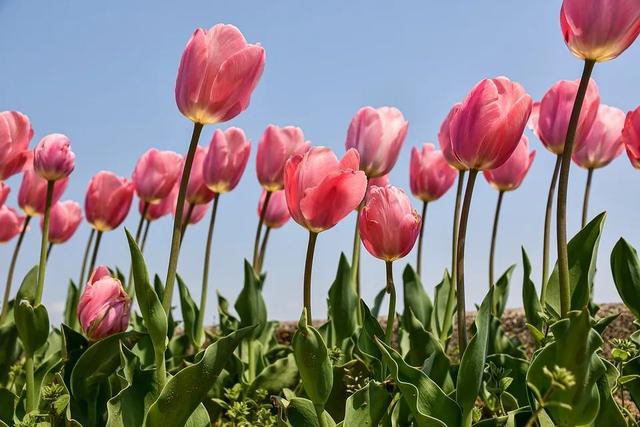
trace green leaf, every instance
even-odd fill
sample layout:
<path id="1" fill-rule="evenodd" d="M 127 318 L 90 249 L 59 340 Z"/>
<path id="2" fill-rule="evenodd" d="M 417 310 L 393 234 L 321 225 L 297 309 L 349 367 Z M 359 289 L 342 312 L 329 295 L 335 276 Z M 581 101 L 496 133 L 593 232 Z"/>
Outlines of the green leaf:
<path id="1" fill-rule="evenodd" d="M 16 326 L 14 322 L 13 315 L 9 314 L 8 318 L 0 327 L 0 384 L 6 384 L 10 368 L 18 359 L 21 354 L 21 350 L 18 344 L 18 334 Z"/>
<path id="2" fill-rule="evenodd" d="M 601 359 L 606 368 L 606 375 L 601 376 L 597 382 L 598 391 L 600 395 L 600 407 L 596 418 L 593 423 L 594 426 L 621 427 L 628 427 L 626 420 L 612 394 L 612 390 L 619 376 L 619 373 L 615 366 L 606 360 Z"/>
<path id="3" fill-rule="evenodd" d="M 287 407 L 286 412 L 289 422 L 292 427 L 320 427 L 313 403 L 307 399 L 296 397 L 291 399 Z M 324 423 L 324 427 L 332 427 L 336 425 L 335 422 L 325 410 L 323 413 Z"/>
<path id="4" fill-rule="evenodd" d="M 528 323 L 540 331 L 543 329 L 544 324 L 542 316 L 543 311 L 539 300 L 535 286 L 531 278 L 531 263 L 524 248 L 522 248 L 523 270 L 523 288 L 522 295 L 525 314 Z"/>
<path id="5" fill-rule="evenodd" d="M 631 397 L 637 407 L 640 407 L 640 378 L 636 378 L 631 381 L 626 382 L 624 386 L 626 390 L 628 390 Z M 622 375 L 627 376 L 640 375 L 640 356 L 638 356 L 632 359 L 631 359 L 624 364 L 622 370 Z"/>
<path id="6" fill-rule="evenodd" d="M 433 305 L 429 297 L 423 287 L 420 278 L 409 263 L 404 270 L 403 275 L 404 307 L 403 324 L 406 322 L 405 318 L 408 318 L 408 310 L 410 309 L 414 315 L 427 330 L 431 330 L 431 318 L 433 310 Z"/>
<path id="7" fill-rule="evenodd" d="M 33 304 L 34 304 L 37 287 L 38 266 L 36 265 L 30 269 L 23 279 L 20 287 L 17 292 L 14 305 L 18 303 L 22 300 L 26 300 Z"/>
<path id="8" fill-rule="evenodd" d="M 68 325 L 72 325 L 75 324 L 77 313 L 77 307 L 79 299 L 79 291 L 73 280 L 69 280 L 69 282 L 67 290 L 67 294 L 63 318 L 65 323 Z"/>
<path id="9" fill-rule="evenodd" d="M 5 388 L 0 388 L 0 421 L 10 425 L 14 424 L 13 423 L 14 409 L 17 398 L 14 393 L 9 390 Z"/>
<path id="10" fill-rule="evenodd" d="M 383 384 L 375 381 L 371 380 L 362 388 L 357 391 L 348 398 L 346 402 L 345 418 L 343 424 L 346 426 L 378 426 L 381 420 L 385 414 L 392 400 L 392 395 L 388 392 Z"/>
<path id="11" fill-rule="evenodd" d="M 496 354 L 487 356 L 487 362 L 491 362 L 509 372 L 508 376 L 514 379 L 506 390 L 517 399 L 518 403 L 521 407 L 528 405 L 528 392 L 526 382 L 526 376 L 529 366 L 528 360 L 511 356 L 506 354 Z"/>
<path id="12" fill-rule="evenodd" d="M 286 357 L 278 360 L 264 368 L 256 377 L 250 385 L 247 390 L 248 395 L 260 388 L 266 390 L 271 394 L 279 394 L 282 389 L 295 386 L 298 378 L 298 371 L 293 354 L 290 354 Z"/>
<path id="13" fill-rule="evenodd" d="M 177 280 L 179 292 L 181 308 L 184 325 L 184 329 L 185 333 L 196 348 L 200 348 L 201 345 L 199 337 L 196 337 L 196 327 L 199 310 L 196 304 L 192 298 L 186 285 L 180 275 L 177 275 Z"/>
<path id="14" fill-rule="evenodd" d="M 382 303 L 386 295 L 386 287 L 384 287 L 377 293 L 374 299 L 374 303 L 371 310 L 371 313 L 375 319 L 379 316 Z"/>
<path id="15" fill-rule="evenodd" d="M 441 336 L 445 317 L 449 291 L 451 286 L 451 279 L 448 271 L 445 269 L 444 275 L 442 280 L 439 284 L 435 286 L 434 295 L 434 313 L 432 317 L 435 324 L 435 330 L 438 336 Z M 448 334 L 450 331 L 447 331 L 447 336 Z"/>
<path id="16" fill-rule="evenodd" d="M 351 269 L 344 253 L 341 253 L 339 264 L 335 279 L 329 290 L 328 299 L 328 305 L 329 319 L 331 323 L 333 342 L 334 345 L 340 345 L 347 338 L 351 337 L 356 330 L 358 323 L 358 318 L 359 300 L 351 280 Z"/>
<path id="17" fill-rule="evenodd" d="M 229 309 L 229 303 L 227 299 L 222 296 L 219 292 L 217 292 L 218 308 L 219 317 L 220 323 L 220 328 L 223 334 L 229 334 L 233 332 L 238 329 L 239 322 L 235 317 L 230 314 Z"/>
<path id="18" fill-rule="evenodd" d="M 146 425 L 150 427 L 161 426 L 180 426 L 184 425 L 203 400 L 227 363 L 241 340 L 253 333 L 254 327 L 248 327 L 221 338 L 209 346 L 203 353 L 199 361 L 181 370 L 168 381 L 157 400 L 150 408 L 147 414 Z"/>
<path id="19" fill-rule="evenodd" d="M 636 319 L 640 319 L 640 262 L 636 251 L 628 242 L 621 238 L 613 248 L 611 256 L 611 268 L 614 281 L 619 294 L 627 307 L 634 315 Z"/>
<path id="20" fill-rule="evenodd" d="M 372 372 L 374 378 L 380 381 L 384 380 L 381 363 L 382 357 L 381 353 L 376 343 L 376 338 L 384 340 L 385 333 L 364 302 L 361 299 L 361 311 L 363 315 L 363 325 L 358 334 L 357 343 L 357 350 L 363 357 L 364 361 L 368 364 L 369 368 Z"/>
<path id="21" fill-rule="evenodd" d="M 240 317 L 240 327 L 254 326 L 253 333 L 253 338 L 258 338 L 266 327 L 267 321 L 267 314 L 266 307 L 254 269 L 246 259 L 244 262 L 244 285 L 236 300 L 235 308 Z"/>
<path id="22" fill-rule="evenodd" d="M 32 355 L 41 347 L 46 343 L 49 332 L 49 320 L 47 311 L 44 305 L 32 306 L 30 301 L 26 299 L 21 299 L 18 303 L 14 311 L 14 315 L 19 337 L 27 355 Z"/>
<path id="23" fill-rule="evenodd" d="M 571 310 L 580 310 L 589 303 L 593 280 L 595 274 L 598 246 L 606 214 L 603 212 L 597 216 L 573 237 L 568 244 L 568 257 L 571 291 Z M 557 262 L 547 284 L 547 293 L 546 304 L 552 308 L 555 312 L 560 313 L 560 292 Z"/>
<path id="24" fill-rule="evenodd" d="M 510 282 L 513 271 L 516 266 L 512 264 L 502 275 L 494 285 L 493 300 L 492 314 L 498 318 L 501 318 L 505 310 L 509 294 L 510 286 Z"/>

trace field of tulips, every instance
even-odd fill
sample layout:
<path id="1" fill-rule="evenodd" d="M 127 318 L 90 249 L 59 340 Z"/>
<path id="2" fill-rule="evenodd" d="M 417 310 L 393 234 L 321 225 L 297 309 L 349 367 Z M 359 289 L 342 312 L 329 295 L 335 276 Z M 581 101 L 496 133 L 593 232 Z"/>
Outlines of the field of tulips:
<path id="1" fill-rule="evenodd" d="M 611 276 L 622 301 L 636 320 L 638 331 L 606 343 L 601 337 L 618 315 L 602 316 L 593 298 L 596 259 L 606 214 L 588 212 L 592 175 L 625 151 L 633 167 L 640 170 L 640 107 L 627 113 L 603 104 L 591 71 L 624 53 L 640 34 L 640 0 L 563 0 L 560 12 L 560 31 L 569 50 L 584 66 L 579 80 L 555 82 L 538 102 L 521 85 L 504 76 L 482 79 L 442 117 L 437 149 L 432 143 L 412 148 L 409 167 L 410 191 L 422 210 L 415 210 L 411 196 L 389 182 L 388 173 L 395 167 L 410 124 L 396 107 L 361 107 L 350 122 L 343 155 L 306 141 L 300 127 L 268 125 L 258 143 L 255 168 L 261 189 L 252 258 L 244 261 L 244 282 L 234 303 L 217 294 L 218 325 L 206 325 L 212 244 L 219 199 L 236 188 L 249 162 L 251 145 L 242 128 L 216 129 L 208 146 L 199 145 L 204 127 L 229 121 L 247 109 L 265 68 L 266 52 L 262 45 L 248 43 L 238 28 L 223 23 L 195 31 L 185 47 L 177 72 L 175 98 L 179 112 L 194 124 L 184 155 L 152 148 L 139 157 L 130 179 L 102 170 L 89 181 L 83 208 L 75 201 L 61 201 L 76 162 L 70 139 L 62 134 L 48 134 L 31 147 L 34 132 L 28 115 L 15 111 L 0 112 L 0 242 L 12 244 L 0 317 L 0 427 L 57 426 L 161 427 L 248 426 L 426 426 L 461 427 L 640 426 L 640 260 L 634 248 L 621 237 L 609 255 Z M 528 127 L 556 160 L 549 184 L 542 241 L 541 277 L 533 277 L 529 255 L 522 249 L 522 302 L 533 349 L 507 334 L 503 321 L 513 267 L 499 275 L 493 268 L 503 196 L 519 188 L 537 157 L 525 132 Z M 290 342 L 278 336 L 279 322 L 270 318 L 262 287 L 270 285 L 265 266 L 269 235 L 291 219 L 308 232 L 299 321 Z M 498 194 L 490 249 L 488 286 L 470 329 L 465 324 L 465 245 L 478 173 Z M 47 261 L 52 248 L 70 240 L 85 217 L 91 229 L 77 277 L 70 277 L 62 324 L 54 324 L 42 300 L 47 287 Z M 422 286 L 422 251 L 427 207 L 450 190 L 456 192 L 451 240 L 439 245 L 451 249 L 451 262 L 437 286 Z M 352 253 L 342 254 L 327 299 L 328 313 L 312 313 L 313 264 L 316 241 L 349 215 L 356 216 Z M 178 262 L 186 230 L 210 214 L 198 303 L 180 274 Z M 149 272 L 143 255 L 151 223 L 169 214 L 174 217 L 166 271 Z M 572 164 L 587 170 L 580 232 L 567 236 L 567 192 Z M 361 247 L 386 266 L 385 286 L 372 302 L 361 299 Z M 103 234 L 115 230 L 127 241 L 131 260 L 125 265 L 100 265 L 98 255 Z M 13 277 L 26 231 L 38 220 L 41 239 L 38 258 L 24 277 Z M 10 189 L 5 181 L 16 174 L 22 177 L 17 199 L 21 212 L 6 205 Z M 138 209 L 136 230 L 122 230 L 135 196 Z M 393 276 L 393 264 L 406 262 L 401 279 Z M 550 260 L 550 246 L 556 244 L 558 260 Z M 417 260 L 402 261 L 417 246 Z M 395 310 L 398 296 L 403 297 L 402 312 Z"/>

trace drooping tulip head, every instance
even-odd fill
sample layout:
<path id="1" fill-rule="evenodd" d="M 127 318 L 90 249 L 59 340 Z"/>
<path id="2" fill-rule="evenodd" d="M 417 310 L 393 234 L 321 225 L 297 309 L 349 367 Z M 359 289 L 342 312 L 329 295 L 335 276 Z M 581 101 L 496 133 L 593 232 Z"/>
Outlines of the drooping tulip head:
<path id="1" fill-rule="evenodd" d="M 99 266 L 93 272 L 78 302 L 77 315 L 85 335 L 92 341 L 96 341 L 117 333 L 125 331 L 128 327 L 130 314 L 130 300 L 120 281 L 112 276 L 106 266 Z"/>
<path id="2" fill-rule="evenodd" d="M 256 166 L 257 176 L 260 183 L 267 191 L 275 191 L 283 189 L 283 174 L 286 161 L 293 156 L 306 152 L 310 147 L 310 143 L 304 139 L 304 135 L 302 129 L 292 126 L 280 127 L 270 124 L 265 130 L 258 144 L 256 160 Z"/>
<path id="3" fill-rule="evenodd" d="M 101 171 L 90 180 L 85 197 L 85 212 L 87 221 L 98 231 L 109 231 L 118 227 L 125 219 L 129 211 L 132 202 L 134 189 L 132 182 L 111 172 L 105 171 Z"/>
<path id="4" fill-rule="evenodd" d="M 82 219 L 82 210 L 80 206 L 77 202 L 69 200 L 70 201 L 58 202 L 51 207 L 48 237 L 49 242 L 56 244 L 60 244 L 69 240 L 78 228 Z M 43 229 L 43 218 L 41 218 L 40 225 Z"/>
<path id="5" fill-rule="evenodd" d="M 295 156 L 289 159 L 285 167 L 284 182 L 287 204 L 292 218 L 300 225 L 315 233 L 321 232 L 334 226 L 357 207 L 364 198 L 368 181 L 364 172 L 358 170 L 359 164 L 359 156 L 356 150 L 350 148 L 340 162 L 331 150 L 325 147 L 313 147 L 304 154 Z"/>
<path id="6" fill-rule="evenodd" d="M 9 241 L 19 234 L 22 231 L 26 217 L 18 214 L 14 209 L 2 204 L 0 207 L 0 243 L 5 243 Z"/>
<path id="7" fill-rule="evenodd" d="M 241 128 L 232 127 L 224 131 L 217 129 L 214 133 L 208 150 L 204 159 L 202 172 L 204 181 L 207 187 L 215 193 L 221 194 L 233 190 L 239 182 L 246 167 L 250 152 L 250 144 Z"/>
<path id="8" fill-rule="evenodd" d="M 213 198 L 214 194 L 207 186 L 204 180 L 203 171 L 204 162 L 207 155 L 207 149 L 201 146 L 197 146 L 194 156 L 186 193 L 186 202 L 196 205 L 209 203 Z"/>
<path id="9" fill-rule="evenodd" d="M 374 256 L 385 261 L 393 261 L 405 256 L 410 252 L 414 245 L 420 230 L 421 222 L 420 216 L 412 206 L 409 198 L 404 191 L 394 186 L 378 187 L 373 186 L 370 190 L 368 199 L 361 210 L 359 220 L 359 231 L 365 248 Z"/>
<path id="10" fill-rule="evenodd" d="M 468 94 L 458 110 L 454 112 L 449 125 L 449 130 L 453 153 L 459 162 L 469 169 L 483 170 L 496 168 L 505 162 L 517 146 L 529 118 L 532 107 L 532 100 L 521 85 L 504 77 L 481 80 Z"/>
<path id="11" fill-rule="evenodd" d="M 11 176 L 20 172 L 29 158 L 29 152 L 28 145 L 32 138 L 34 133 L 29 120 L 27 116 L 19 112 L 13 111 L 4 111 L 0 113 L 0 181 L 5 180 Z"/>
<path id="12" fill-rule="evenodd" d="M 368 107 L 362 107 L 356 114 L 349 125 L 345 146 L 347 150 L 352 148 L 357 150 L 360 156 L 360 168 L 369 177 L 375 177 L 387 174 L 391 171 L 397 160 L 408 130 L 408 123 L 400 111 L 393 107 L 382 107 L 378 108 Z"/>
<path id="13" fill-rule="evenodd" d="M 22 180 L 18 194 L 18 204 L 23 211 L 29 216 L 43 215 L 46 207 L 47 181 L 41 177 L 34 171 L 32 162 L 26 162 Z M 54 183 L 52 198 L 52 206 L 59 201 L 68 184 L 68 178 L 63 178 Z"/>
<path id="14" fill-rule="evenodd" d="M 218 24 L 208 30 L 197 28 L 187 44 L 181 59 L 177 76 L 175 94 L 177 105 L 181 113 L 195 123 L 210 124 L 227 121 L 235 117 L 248 107 L 251 95 L 261 76 L 265 61 L 265 50 L 259 45 L 248 44 L 240 31 L 232 25 Z"/>
<path id="15" fill-rule="evenodd" d="M 622 133 L 622 139 L 629 159 L 633 167 L 640 170 L 640 106 L 633 111 L 627 113 L 624 126 Z"/>
<path id="16" fill-rule="evenodd" d="M 162 151 L 155 148 L 151 148 L 142 155 L 137 162 L 132 175 L 132 179 L 136 193 L 142 201 L 152 204 L 157 203 L 168 196 L 174 187 L 179 178 L 182 171 L 182 157 L 178 154 L 172 151 Z"/>
<path id="17" fill-rule="evenodd" d="M 428 202 L 437 200 L 449 190 L 453 184 L 458 174 L 455 168 L 450 165 L 444 156 L 442 151 L 436 150 L 433 144 L 424 144 L 420 152 L 415 146 L 411 151 L 410 170 L 410 185 L 413 195 L 423 201 Z"/>
<path id="18" fill-rule="evenodd" d="M 38 175 L 48 181 L 56 181 L 68 177 L 75 167 L 75 155 L 71 150 L 71 144 L 69 138 L 62 134 L 49 134 L 40 141 L 34 150 L 33 159 L 34 169 Z"/>
<path id="19" fill-rule="evenodd" d="M 523 135 L 517 147 L 507 161 L 497 168 L 483 171 L 484 177 L 490 185 L 499 191 L 512 191 L 516 189 L 520 186 L 532 164 L 536 154 L 535 150 L 529 153 L 529 142 L 527 137 Z"/>
<path id="20" fill-rule="evenodd" d="M 284 190 L 279 190 L 271 193 L 266 212 L 265 211 L 264 222 L 268 228 L 279 228 L 289 221 L 290 216 L 286 200 L 286 196 Z M 260 197 L 257 212 L 259 218 L 261 216 L 267 192 L 263 190 Z"/>
<path id="21" fill-rule="evenodd" d="M 564 0 L 561 7 L 560 20 L 562 33 L 566 44 L 574 55 L 582 59 L 601 62 L 616 58 L 634 42 L 640 32 L 640 5 L 637 0 Z"/>
<path id="22" fill-rule="evenodd" d="M 451 120 L 460 108 L 461 103 L 455 103 L 441 124 L 438 134 L 439 145 L 444 157 L 451 166 L 460 171 L 464 171 L 468 169 L 465 165 L 461 163 L 455 155 L 453 151 L 450 134 L 450 126 Z"/>
<path id="23" fill-rule="evenodd" d="M 602 104 L 599 107 L 597 116 L 588 134 L 579 144 L 575 145 L 572 155 L 573 162 L 586 169 L 594 169 L 603 167 L 607 165 L 614 159 L 622 153 L 623 149 L 622 135 L 625 119 L 625 113 L 620 109 Z"/>
<path id="24" fill-rule="evenodd" d="M 11 190 L 9 186 L 2 181 L 0 181 L 0 206 L 4 205 L 6 201 Z"/>

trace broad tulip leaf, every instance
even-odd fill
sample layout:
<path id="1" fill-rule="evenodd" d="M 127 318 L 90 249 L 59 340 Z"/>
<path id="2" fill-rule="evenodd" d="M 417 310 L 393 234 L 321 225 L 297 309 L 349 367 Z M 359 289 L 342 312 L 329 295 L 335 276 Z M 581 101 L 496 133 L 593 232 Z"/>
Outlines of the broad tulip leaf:
<path id="1" fill-rule="evenodd" d="M 17 292 L 16 297 L 14 304 L 15 305 L 22 300 L 27 300 L 33 305 L 35 301 L 37 286 L 38 266 L 36 265 L 30 269 L 23 279 L 20 287 Z"/>
<path id="2" fill-rule="evenodd" d="M 240 318 L 240 327 L 254 326 L 253 331 L 253 338 L 258 338 L 266 327 L 267 321 L 267 314 L 266 307 L 255 271 L 249 262 L 245 259 L 244 264 L 244 285 L 237 298 L 234 306 Z"/>
<path id="3" fill-rule="evenodd" d="M 47 311 L 44 305 L 32 306 L 30 301 L 26 299 L 21 299 L 18 303 L 14 311 L 14 316 L 20 340 L 27 354 L 32 355 L 47 342 L 49 331 L 49 320 Z"/>
<path id="4" fill-rule="evenodd" d="M 12 315 L 10 315 L 6 321 L 0 327 L 0 384 L 6 384 L 11 366 L 17 361 L 21 354 L 21 350 L 18 344 L 18 332 Z"/>
<path id="5" fill-rule="evenodd" d="M 413 312 L 409 310 L 409 317 L 406 322 L 407 331 L 410 343 L 410 349 L 405 357 L 405 361 L 410 365 L 416 367 L 423 367 L 423 371 L 439 386 L 443 388 L 448 377 L 450 362 L 436 337 L 432 333 L 425 330 L 423 326 L 417 318 L 413 316 Z"/>
<path id="6" fill-rule="evenodd" d="M 378 426 L 381 420 L 385 414 L 392 400 L 392 395 L 388 392 L 383 384 L 375 381 L 371 380 L 365 386 L 354 393 L 347 399 L 345 414 L 343 425 L 348 426 Z"/>
<path id="7" fill-rule="evenodd" d="M 433 305 L 423 286 L 419 277 L 410 264 L 407 264 L 404 270 L 403 275 L 404 307 L 404 311 L 402 319 L 403 324 L 407 321 L 409 308 L 414 315 L 427 330 L 431 330 L 431 318 L 433 310 Z"/>
<path id="8" fill-rule="evenodd" d="M 448 302 L 448 298 L 451 287 L 451 279 L 448 271 L 445 270 L 443 278 L 439 284 L 435 286 L 434 293 L 434 311 L 432 316 L 433 318 L 432 324 L 436 323 L 433 330 L 437 333 L 437 336 L 441 336 L 446 312 L 446 307 Z M 451 331 L 446 331 L 447 335 Z"/>
<path id="9" fill-rule="evenodd" d="M 184 329 L 185 333 L 189 338 L 193 345 L 199 348 L 200 346 L 199 337 L 196 337 L 196 327 L 199 310 L 191 296 L 189 290 L 180 275 L 177 275 L 177 280 L 179 292 L 181 308 L 184 325 Z"/>
<path id="10" fill-rule="evenodd" d="M 14 408 L 17 398 L 17 396 L 9 390 L 5 388 L 0 388 L 0 421 L 1 421 L 7 424 L 13 425 Z"/>
<path id="11" fill-rule="evenodd" d="M 293 427 L 320 427 L 313 403 L 307 399 L 296 397 L 291 399 L 287 407 L 286 412 L 289 423 Z M 324 411 L 322 415 L 325 427 L 332 427 L 336 425 L 335 421 L 333 420 L 328 412 Z"/>
<path id="12" fill-rule="evenodd" d="M 501 318 L 504 313 L 506 307 L 510 289 L 510 282 L 512 274 L 516 266 L 512 264 L 500 277 L 494 286 L 492 314 L 497 318 Z"/>
<path id="13" fill-rule="evenodd" d="M 636 378 L 630 381 L 629 381 L 624 384 L 625 388 L 629 391 L 630 395 L 636 406 L 640 407 L 640 378 Z M 634 358 L 629 360 L 623 365 L 622 374 L 626 376 L 636 375 L 640 375 L 640 355 Z"/>
<path id="14" fill-rule="evenodd" d="M 251 395 L 256 390 L 260 388 L 269 392 L 269 394 L 279 394 L 283 388 L 291 388 L 295 386 L 298 379 L 298 370 L 292 353 L 286 357 L 278 360 L 264 368 L 251 383 L 247 390 L 247 395 Z"/>
<path id="15" fill-rule="evenodd" d="M 377 293 L 374 299 L 374 303 L 371 309 L 371 313 L 374 318 L 378 318 L 382 304 L 383 301 L 386 295 L 386 287 L 384 287 Z"/>
<path id="16" fill-rule="evenodd" d="M 593 426 L 622 427 L 628 427 L 626 420 L 612 394 L 612 390 L 616 383 L 619 377 L 619 373 L 616 367 L 606 360 L 601 359 L 606 368 L 606 375 L 601 376 L 597 382 L 598 391 L 600 395 L 600 406 L 598 414 L 593 423 Z"/>
<path id="17" fill-rule="evenodd" d="M 355 291 L 351 278 L 351 268 L 344 253 L 342 253 L 340 259 L 335 279 L 329 290 L 328 299 L 328 308 L 332 331 L 333 345 L 340 345 L 347 338 L 351 337 L 356 330 L 358 325 L 358 320 L 359 298 Z"/>
<path id="18" fill-rule="evenodd" d="M 218 307 L 218 311 L 220 323 L 220 328 L 223 334 L 229 334 L 234 331 L 238 329 L 238 321 L 229 311 L 229 303 L 227 299 L 222 296 L 218 291 L 217 293 Z"/>
<path id="19" fill-rule="evenodd" d="M 524 248 L 522 248 L 523 271 L 523 286 L 522 295 L 525 314 L 528 323 L 540 331 L 543 329 L 544 324 L 542 316 L 543 311 L 536 290 L 535 286 L 531 278 L 531 264 L 527 254 Z"/>
<path id="20" fill-rule="evenodd" d="M 377 320 L 373 316 L 364 302 L 361 299 L 361 310 L 363 317 L 363 325 L 358 334 L 356 349 L 361 354 L 363 359 L 368 365 L 373 374 L 374 378 L 380 381 L 384 381 L 384 375 L 381 364 L 382 356 L 376 342 L 376 338 L 384 340 L 385 334 Z"/>
<path id="21" fill-rule="evenodd" d="M 73 281 L 74 280 L 70 280 L 67 289 L 67 296 L 65 304 L 64 315 L 64 323 L 68 325 L 72 325 L 76 324 L 77 312 L 77 307 L 79 299 L 79 290 Z"/>
<path id="22" fill-rule="evenodd" d="M 614 281 L 619 294 L 627 307 L 634 315 L 636 319 L 640 319 L 640 262 L 636 250 L 627 242 L 621 238 L 614 247 L 611 256 L 611 268 Z"/>

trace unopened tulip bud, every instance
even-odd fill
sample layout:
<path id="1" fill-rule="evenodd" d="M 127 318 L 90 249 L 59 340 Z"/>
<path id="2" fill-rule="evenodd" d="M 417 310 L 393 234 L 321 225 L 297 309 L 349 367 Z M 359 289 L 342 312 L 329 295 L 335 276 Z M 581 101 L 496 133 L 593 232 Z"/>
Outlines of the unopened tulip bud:
<path id="1" fill-rule="evenodd" d="M 49 134 L 42 139 L 35 148 L 33 157 L 34 169 L 38 175 L 48 181 L 56 181 L 68 177 L 75 167 L 75 155 L 71 150 L 69 138 L 62 134 Z"/>
<path id="2" fill-rule="evenodd" d="M 22 230 L 26 217 L 20 215 L 13 209 L 5 205 L 0 206 L 0 243 L 5 243 L 9 241 L 19 234 Z"/>
<path id="3" fill-rule="evenodd" d="M 437 200 L 450 189 L 458 175 L 456 169 L 449 164 L 441 151 L 435 150 L 434 144 L 424 144 L 421 151 L 414 147 L 411 152 L 410 169 L 410 185 L 413 195 L 423 201 L 428 202 Z"/>
<path id="4" fill-rule="evenodd" d="M 133 184 L 124 177 L 120 177 L 111 172 L 101 171 L 92 178 L 88 187 L 85 198 L 85 212 L 87 220 L 97 231 L 108 231 L 116 228 L 125 220 L 130 208 L 134 191 Z"/>
<path id="5" fill-rule="evenodd" d="M 484 177 L 490 185 L 499 191 L 512 191 L 518 188 L 521 184 L 532 164 L 536 154 L 535 150 L 529 153 L 529 143 L 527 137 L 523 135 L 518 146 L 506 162 L 497 168 L 483 171 Z"/>
<path id="6" fill-rule="evenodd" d="M 574 146 L 572 157 L 573 161 L 581 167 L 588 169 L 595 169 L 603 167 L 607 165 L 618 156 L 622 153 L 624 145 L 622 141 L 622 131 L 625 121 L 625 113 L 620 109 L 601 104 L 599 107 L 597 115 L 587 136 Z"/>
<path id="7" fill-rule="evenodd" d="M 156 203 L 168 196 L 174 187 L 180 176 L 182 169 L 182 157 L 177 153 L 170 151 L 163 151 L 151 148 L 141 156 L 137 162 L 132 175 L 132 179 L 136 193 L 141 200 L 151 204 Z"/>
<path id="8" fill-rule="evenodd" d="M 622 140 L 625 146 L 629 158 L 633 167 L 640 170 L 640 106 L 633 111 L 627 113 L 624 126 L 622 133 Z"/>
<path id="9" fill-rule="evenodd" d="M 272 193 L 271 194 L 269 202 L 264 218 L 264 222 L 268 228 L 281 228 L 290 218 L 290 216 L 287 204 L 284 190 L 280 190 Z M 267 192 L 263 190 L 260 197 L 257 212 L 259 218 L 261 216 Z"/>
<path id="10" fill-rule="evenodd" d="M 73 235 L 79 226 L 82 219 L 82 210 L 80 206 L 76 201 L 58 202 L 51 207 L 48 237 L 49 242 L 56 244 L 60 244 L 69 240 Z M 41 229 L 43 226 L 43 219 L 41 219 Z"/>
<path id="11" fill-rule="evenodd" d="M 274 125 L 268 125 L 259 141 L 257 150 L 256 163 L 257 176 L 260 183 L 267 191 L 275 191 L 283 189 L 283 177 L 285 165 L 288 159 L 296 155 L 305 153 L 310 147 L 310 141 L 305 141 L 303 131 L 298 127 L 288 126 L 280 128 Z"/>
<path id="12" fill-rule="evenodd" d="M 215 193 L 220 194 L 228 192 L 234 189 L 237 185 L 243 174 L 247 164 L 250 152 L 250 144 L 242 130 L 238 128 L 233 127 L 224 131 L 217 129 L 214 133 L 208 150 L 204 159 L 202 173 L 205 184 L 209 189 Z"/>
<path id="13" fill-rule="evenodd" d="M 28 146 L 33 136 L 34 132 L 27 116 L 21 113 L 14 111 L 5 111 L 0 113 L 0 181 L 5 180 L 11 176 L 20 172 L 25 164 L 29 159 L 29 151 Z"/>

